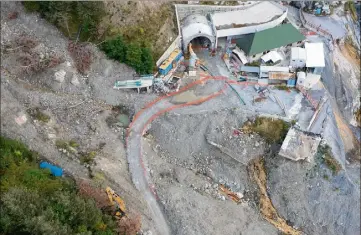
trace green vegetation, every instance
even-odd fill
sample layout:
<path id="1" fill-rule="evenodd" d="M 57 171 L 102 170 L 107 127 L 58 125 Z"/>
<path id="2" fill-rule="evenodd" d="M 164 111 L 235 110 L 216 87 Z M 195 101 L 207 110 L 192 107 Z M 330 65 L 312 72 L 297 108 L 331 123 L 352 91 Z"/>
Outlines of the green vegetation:
<path id="1" fill-rule="evenodd" d="M 164 36 L 161 29 L 163 24 L 173 18 L 173 24 L 176 26 L 176 18 L 173 12 L 174 10 L 171 2 L 162 4 L 157 9 L 150 10 L 152 9 L 147 8 L 142 16 L 138 19 L 136 24 L 132 24 L 118 28 L 110 26 L 107 35 L 112 38 L 121 35 L 127 44 L 134 43 L 139 45 L 144 48 L 150 48 L 152 53 L 151 53 L 153 58 L 159 58 L 165 50 L 168 45 L 164 45 L 170 43 L 167 41 L 163 41 L 163 44 L 156 44 L 161 36 L 167 39 L 165 34 Z M 132 12 L 132 8 L 136 8 L 136 2 L 127 2 L 129 3 L 133 3 L 123 6 L 122 11 L 125 18 L 130 17 Z M 128 9 L 127 12 L 124 12 L 124 8 Z"/>
<path id="2" fill-rule="evenodd" d="M 79 145 L 76 141 L 72 140 L 69 141 L 69 146 L 73 147 L 74 148 L 79 147 Z"/>
<path id="3" fill-rule="evenodd" d="M 73 152 L 75 151 L 74 147 L 75 148 L 79 147 L 79 144 L 73 140 L 69 141 L 70 142 L 63 140 L 56 140 L 55 144 L 58 149 L 64 149 L 68 151 L 69 152 Z"/>
<path id="4" fill-rule="evenodd" d="M 106 14 L 105 6 L 103 2 L 58 2 L 30 1 L 28 2 L 23 2 L 25 9 L 30 12 L 38 12 L 45 19 L 59 28 L 63 34 L 74 40 L 77 36 L 78 31 L 81 27 L 79 38 L 80 42 L 92 42 L 97 43 L 101 41 L 105 42 L 99 44 L 101 49 L 104 50 L 108 57 L 131 66 L 140 74 L 149 74 L 153 72 L 154 64 L 153 58 L 158 58 L 164 51 L 163 45 L 155 45 L 161 35 L 159 35 L 160 27 L 166 20 L 172 16 L 172 8 L 171 4 L 162 4 L 158 10 L 151 12 L 149 8 L 142 18 L 138 20 L 136 24 L 132 24 L 119 28 L 114 28 L 110 25 L 105 29 L 103 34 L 99 35 L 98 31 L 102 20 Z M 75 59 L 81 66 L 77 69 L 81 72 L 84 73 L 90 65 L 91 61 L 87 62 L 88 55 Z M 125 17 L 131 14 L 132 8 L 136 7 L 137 2 L 130 2 L 121 6 L 121 10 Z M 75 55 L 83 55 L 84 53 L 77 53 Z"/>
<path id="5" fill-rule="evenodd" d="M 329 176 L 326 174 L 324 174 L 323 177 L 325 180 L 329 180 Z"/>
<path id="6" fill-rule="evenodd" d="M 27 109 L 27 112 L 33 119 L 46 123 L 50 120 L 50 116 L 49 116 L 44 113 L 37 107 L 35 108 L 31 108 Z"/>
<path id="7" fill-rule="evenodd" d="M 357 13 L 355 5 L 356 4 L 352 1 L 347 1 L 344 5 L 344 9 L 346 12 L 350 12 L 351 16 L 355 23 L 356 21 L 357 23 Z"/>
<path id="8" fill-rule="evenodd" d="M 342 168 L 339 162 L 333 157 L 331 152 L 331 148 L 327 145 L 323 146 L 321 144 L 318 148 L 318 154 L 322 156 L 321 161 L 324 164 L 331 170 L 333 175 L 336 175 Z"/>
<path id="9" fill-rule="evenodd" d="M 66 36 L 73 38 L 77 33 L 80 27 L 82 28 L 81 33 L 79 37 L 80 41 L 89 41 L 87 40 L 95 41 L 98 39 L 97 28 L 102 19 L 105 14 L 104 2 L 83 2 L 71 1 L 67 2 L 59 1 L 48 1 L 50 2 L 42 1 L 24 1 L 23 4 L 26 10 L 30 12 L 39 12 L 41 16 L 51 23 L 58 27 Z"/>
<path id="10" fill-rule="evenodd" d="M 274 87 L 279 90 L 291 91 L 290 90 L 290 88 L 285 85 L 275 85 Z"/>
<path id="11" fill-rule="evenodd" d="M 361 108 L 358 108 L 356 112 L 355 113 L 357 123 L 360 128 L 361 126 Z"/>
<path id="12" fill-rule="evenodd" d="M 112 216 L 103 213 L 96 205 L 94 199 L 80 195 L 77 191 L 74 182 L 67 178 L 57 178 L 52 176 L 48 170 L 38 168 L 38 154 L 30 150 L 20 142 L 2 137 L 0 137 L 0 187 L 1 191 L 0 208 L 1 215 L 0 220 L 0 234 L 42 234 L 46 235 L 51 234 L 85 234 L 106 235 L 117 234 L 116 230 L 117 225 Z"/>
<path id="13" fill-rule="evenodd" d="M 224 5 L 230 6 L 234 6 L 239 5 L 238 1 L 225 1 Z"/>
<path id="14" fill-rule="evenodd" d="M 85 153 L 81 154 L 80 159 L 81 164 L 91 164 L 93 163 L 97 153 L 95 152 L 97 151 L 92 151 Z"/>
<path id="15" fill-rule="evenodd" d="M 151 51 L 149 48 L 142 47 L 137 43 L 133 43 L 127 44 L 124 40 L 122 36 L 117 36 L 116 38 L 105 41 L 101 47 L 102 50 L 106 53 L 109 58 L 114 59 L 122 63 L 124 63 L 134 68 L 138 74 L 148 74 L 152 73 L 153 69 L 153 59 Z"/>
<path id="16" fill-rule="evenodd" d="M 287 134 L 289 128 L 291 128 L 289 124 L 282 120 L 275 119 L 263 117 L 257 117 L 255 121 L 253 123 L 249 122 L 245 124 L 242 128 L 243 131 L 247 133 L 254 132 L 258 133 L 261 136 L 269 143 L 271 144 L 276 143 L 282 143 L 282 142 Z"/>
<path id="17" fill-rule="evenodd" d="M 247 64 L 247 66 L 254 66 L 259 67 L 261 65 L 260 61 L 252 61 L 252 62 Z"/>
<path id="18" fill-rule="evenodd" d="M 200 1 L 200 4 L 203 5 L 218 5 L 213 1 Z"/>

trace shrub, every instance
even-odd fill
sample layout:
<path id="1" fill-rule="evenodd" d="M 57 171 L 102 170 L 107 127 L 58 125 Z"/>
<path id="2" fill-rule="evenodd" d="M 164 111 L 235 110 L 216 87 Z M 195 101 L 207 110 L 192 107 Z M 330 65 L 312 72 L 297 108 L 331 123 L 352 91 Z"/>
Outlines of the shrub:
<path id="1" fill-rule="evenodd" d="M 22 35 L 22 36 L 16 38 L 15 41 L 17 47 L 21 47 L 23 51 L 28 52 L 33 48 L 37 46 L 38 45 L 38 41 L 34 39 L 33 38 L 26 35 Z"/>
<path id="2" fill-rule="evenodd" d="M 355 115 L 357 123 L 358 126 L 361 127 L 361 108 L 358 108 L 356 112 L 355 111 Z"/>
<path id="3" fill-rule="evenodd" d="M 50 54 L 49 57 L 41 58 L 39 54 L 34 52 L 30 52 L 28 53 L 24 53 L 19 56 L 18 60 L 22 66 L 23 72 L 27 73 L 28 74 L 33 74 L 41 72 L 48 68 L 52 68 L 61 63 L 64 61 L 63 58 L 55 54 Z"/>
<path id="4" fill-rule="evenodd" d="M 49 122 L 50 118 L 51 117 L 41 111 L 38 107 L 34 107 L 36 108 L 31 108 L 27 109 L 27 113 L 34 119 L 45 123 Z"/>
<path id="5" fill-rule="evenodd" d="M 122 63 L 126 62 L 125 61 L 126 49 L 126 45 L 124 41 L 122 36 L 117 36 L 116 38 L 109 40 L 105 41 L 102 45 L 101 48 L 106 54 L 109 58 L 116 60 Z"/>
<path id="6" fill-rule="evenodd" d="M 336 159 L 332 156 L 331 149 L 328 145 L 322 146 L 324 145 L 319 145 L 318 150 L 319 155 L 323 156 L 322 157 L 321 160 L 331 171 L 333 175 L 336 175 L 342 168 L 342 167 Z"/>
<path id="7" fill-rule="evenodd" d="M 78 71 L 79 72 L 84 75 L 89 69 L 92 62 L 92 51 L 83 43 L 79 43 L 69 42 L 68 49 L 75 63 L 75 65 Z"/>
<path id="8" fill-rule="evenodd" d="M 80 162 L 83 164 L 91 164 L 93 163 L 97 153 L 94 151 L 89 151 L 91 152 L 82 153 L 80 157 Z"/>
<path id="9" fill-rule="evenodd" d="M 142 74 L 148 74 L 152 73 L 153 67 L 153 60 L 152 53 L 150 49 L 146 47 L 142 47 L 137 43 L 128 43 L 130 44 L 125 43 L 122 36 L 117 36 L 116 38 L 105 41 L 101 47 L 101 48 L 106 54 L 109 58 L 114 59 L 122 63 L 125 63 L 135 69 L 137 73 Z"/>

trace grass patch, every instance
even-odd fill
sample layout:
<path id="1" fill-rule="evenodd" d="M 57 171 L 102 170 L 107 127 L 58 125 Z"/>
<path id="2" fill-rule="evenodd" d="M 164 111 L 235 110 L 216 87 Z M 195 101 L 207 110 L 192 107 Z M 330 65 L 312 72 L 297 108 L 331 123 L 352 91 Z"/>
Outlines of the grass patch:
<path id="1" fill-rule="evenodd" d="M 31 108 L 27 109 L 27 113 L 34 119 L 45 123 L 49 122 L 50 118 L 51 117 L 41 111 L 38 107 L 34 107 L 36 108 Z"/>
<path id="2" fill-rule="evenodd" d="M 56 140 L 55 144 L 58 149 L 64 149 L 69 152 L 74 152 L 75 150 L 73 149 L 79 147 L 79 145 L 76 141 L 72 140 L 68 141 L 62 140 Z"/>
<path id="3" fill-rule="evenodd" d="M 357 22 L 357 13 L 355 5 L 356 4 L 352 1 L 347 1 L 344 5 L 344 9 L 346 12 L 350 12 L 352 18 L 354 22 Z"/>
<path id="4" fill-rule="evenodd" d="M 95 152 L 97 151 L 89 151 L 91 152 L 82 153 L 80 157 L 80 160 L 81 164 L 91 164 L 93 163 L 97 153 Z"/>
<path id="5" fill-rule="evenodd" d="M 76 141 L 72 140 L 69 141 L 69 146 L 73 147 L 74 148 L 79 147 L 79 145 Z"/>
<path id="6" fill-rule="evenodd" d="M 282 143 L 290 127 L 290 124 L 282 120 L 275 119 L 264 117 L 257 117 L 255 121 L 253 123 L 249 122 L 248 122 L 241 128 L 243 132 L 248 133 L 254 132 L 257 133 L 264 138 L 267 142 L 271 144 L 276 143 Z"/>
<path id="7" fill-rule="evenodd" d="M 252 66 L 259 67 L 261 65 L 260 61 L 253 61 L 249 63 L 248 62 L 247 66 Z"/>
<path id="8" fill-rule="evenodd" d="M 279 90 L 290 91 L 290 88 L 284 85 L 276 85 L 273 87 Z"/>
<path id="9" fill-rule="evenodd" d="M 327 166 L 331 171 L 333 175 L 336 175 L 342 168 L 342 167 L 338 161 L 333 157 L 331 152 L 331 148 L 327 145 L 324 146 L 320 145 L 318 149 L 318 151 L 321 155 L 321 162 Z"/>

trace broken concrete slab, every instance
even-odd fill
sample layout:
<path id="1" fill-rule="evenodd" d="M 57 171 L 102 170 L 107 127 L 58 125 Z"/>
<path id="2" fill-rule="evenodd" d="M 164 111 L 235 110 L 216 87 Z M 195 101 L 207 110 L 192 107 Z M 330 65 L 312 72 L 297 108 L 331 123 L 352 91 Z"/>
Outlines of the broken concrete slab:
<path id="1" fill-rule="evenodd" d="M 311 133 L 307 133 L 292 127 L 288 132 L 282 144 L 279 154 L 280 156 L 296 161 L 303 160 L 310 161 L 313 157 L 317 151 L 321 138 L 317 135 Z"/>

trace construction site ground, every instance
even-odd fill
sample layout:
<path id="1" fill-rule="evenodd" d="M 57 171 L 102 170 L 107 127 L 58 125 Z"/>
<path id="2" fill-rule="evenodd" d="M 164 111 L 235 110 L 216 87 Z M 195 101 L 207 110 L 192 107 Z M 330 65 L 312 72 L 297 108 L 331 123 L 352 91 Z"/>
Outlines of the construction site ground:
<path id="1" fill-rule="evenodd" d="M 253 102 L 258 95 L 252 83 L 237 83 L 228 79 L 228 72 L 220 55 L 213 57 L 204 57 L 204 64 L 211 69 L 213 76 L 198 69 L 196 78 L 185 78 L 179 92 L 164 97 L 145 93 L 138 94 L 134 91 L 120 91 L 112 89 L 115 81 L 132 79 L 134 72 L 131 68 L 108 59 L 95 46 L 91 46 L 94 56 L 91 68 L 87 76 L 80 75 L 75 69 L 74 62 L 67 51 L 68 41 L 57 29 L 34 14 L 28 14 L 23 11 L 20 3 L 6 2 L 1 4 L 1 45 L 6 45 L 23 35 L 28 35 L 40 42 L 38 50 L 42 53 L 52 51 L 63 55 L 65 60 L 62 64 L 34 75 L 28 75 L 21 72 L 19 64 L 15 63 L 17 53 L 1 53 L 1 135 L 20 140 L 51 162 L 63 168 L 66 174 L 78 178 L 90 178 L 101 187 L 108 185 L 122 197 L 130 211 L 142 215 L 142 230 L 158 234 L 277 234 L 281 231 L 310 234 L 357 234 L 360 229 L 360 180 L 359 163 L 346 161 L 345 147 L 331 105 L 326 105 L 312 127 L 321 133 L 325 142 L 331 147 L 334 158 L 342 165 L 341 171 L 334 175 L 320 159 L 319 154 L 310 162 L 293 162 L 277 155 L 280 145 L 268 145 L 260 135 L 236 132 L 248 119 L 263 116 L 286 120 L 291 124 L 293 119 L 299 127 L 305 129 L 314 115 L 311 105 L 303 95 L 295 90 L 285 91 L 270 87 L 271 93 L 277 96 L 282 105 L 269 99 Z M 28 114 L 27 109 L 37 107 L 50 117 L 50 122 L 43 122 L 35 119 Z M 76 150 L 60 150 L 56 140 L 75 141 L 80 145 Z M 222 192 L 222 186 L 233 192 L 242 200 L 238 204 Z M 81 153 L 87 153 L 96 152 L 93 162 L 85 163 L 81 161 Z M 65 71 L 64 81 L 55 81 L 55 72 Z M 6 17 L 13 11 L 19 11 L 18 18 L 10 20 Z M 132 123 L 128 126 L 120 125 L 126 115 Z M 264 161 L 261 165 L 254 165 L 260 158 Z M 79 83 L 73 83 L 75 75 Z"/>

